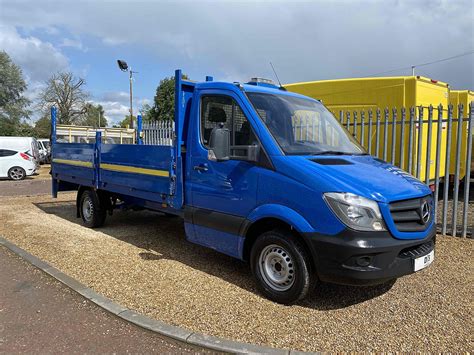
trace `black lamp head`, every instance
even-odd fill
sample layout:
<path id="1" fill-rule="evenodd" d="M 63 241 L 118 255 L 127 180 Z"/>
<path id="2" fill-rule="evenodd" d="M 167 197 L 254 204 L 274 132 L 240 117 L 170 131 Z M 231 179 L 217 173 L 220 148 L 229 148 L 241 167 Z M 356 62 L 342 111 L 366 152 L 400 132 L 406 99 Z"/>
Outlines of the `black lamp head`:
<path id="1" fill-rule="evenodd" d="M 119 67 L 122 71 L 126 71 L 128 70 L 128 66 L 126 62 L 122 60 L 117 60 L 118 65 Z"/>

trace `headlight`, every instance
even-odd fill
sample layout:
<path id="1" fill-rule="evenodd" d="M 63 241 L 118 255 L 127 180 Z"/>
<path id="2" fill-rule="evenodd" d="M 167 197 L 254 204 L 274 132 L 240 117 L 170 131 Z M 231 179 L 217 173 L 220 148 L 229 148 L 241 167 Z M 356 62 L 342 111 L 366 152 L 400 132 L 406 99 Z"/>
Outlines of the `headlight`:
<path id="1" fill-rule="evenodd" d="M 325 193 L 324 198 L 333 212 L 344 224 L 353 229 L 361 231 L 381 231 L 386 230 L 380 210 L 377 202 L 351 193 L 332 193 Z"/>

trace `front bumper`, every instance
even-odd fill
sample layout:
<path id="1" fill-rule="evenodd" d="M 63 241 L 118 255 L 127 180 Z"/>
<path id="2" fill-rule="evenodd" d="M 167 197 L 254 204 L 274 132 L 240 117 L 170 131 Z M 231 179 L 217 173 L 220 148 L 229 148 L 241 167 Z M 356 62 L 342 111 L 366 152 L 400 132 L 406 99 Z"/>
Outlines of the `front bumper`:
<path id="1" fill-rule="evenodd" d="M 435 247 L 435 240 L 436 230 L 433 225 L 425 239 L 409 240 L 396 239 L 388 232 L 359 232 L 347 229 L 337 235 L 329 236 L 316 233 L 307 233 L 305 236 L 309 242 L 319 279 L 328 282 L 350 285 L 370 285 L 379 284 L 414 272 L 414 259 L 429 254 Z"/>

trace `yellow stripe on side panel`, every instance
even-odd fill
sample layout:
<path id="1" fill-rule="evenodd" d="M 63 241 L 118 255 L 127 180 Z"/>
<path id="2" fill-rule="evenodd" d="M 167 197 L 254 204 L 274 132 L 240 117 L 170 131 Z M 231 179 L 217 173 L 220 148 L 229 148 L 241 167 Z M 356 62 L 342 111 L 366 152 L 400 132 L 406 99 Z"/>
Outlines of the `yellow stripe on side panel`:
<path id="1" fill-rule="evenodd" d="M 91 168 L 93 167 L 93 164 L 90 162 L 76 160 L 60 159 L 55 159 L 57 158 L 53 159 L 53 162 L 56 163 L 71 165 L 84 167 Z"/>
<path id="2" fill-rule="evenodd" d="M 129 166 L 120 165 L 103 163 L 99 166 L 105 170 L 121 172 L 132 173 L 142 174 L 149 175 L 165 177 L 169 177 L 169 171 L 151 169 L 141 168 Z"/>

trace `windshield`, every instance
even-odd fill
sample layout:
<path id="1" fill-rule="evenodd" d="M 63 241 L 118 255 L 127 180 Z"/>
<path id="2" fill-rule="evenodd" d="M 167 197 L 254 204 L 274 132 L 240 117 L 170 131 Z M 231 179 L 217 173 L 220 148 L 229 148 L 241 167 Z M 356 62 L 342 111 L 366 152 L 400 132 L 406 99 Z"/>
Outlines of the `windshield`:
<path id="1" fill-rule="evenodd" d="M 335 118 L 322 104 L 317 101 L 284 95 L 246 92 L 248 97 L 259 115 L 286 155 L 309 155 L 332 154 L 366 154 L 363 147 L 343 128 Z"/>

